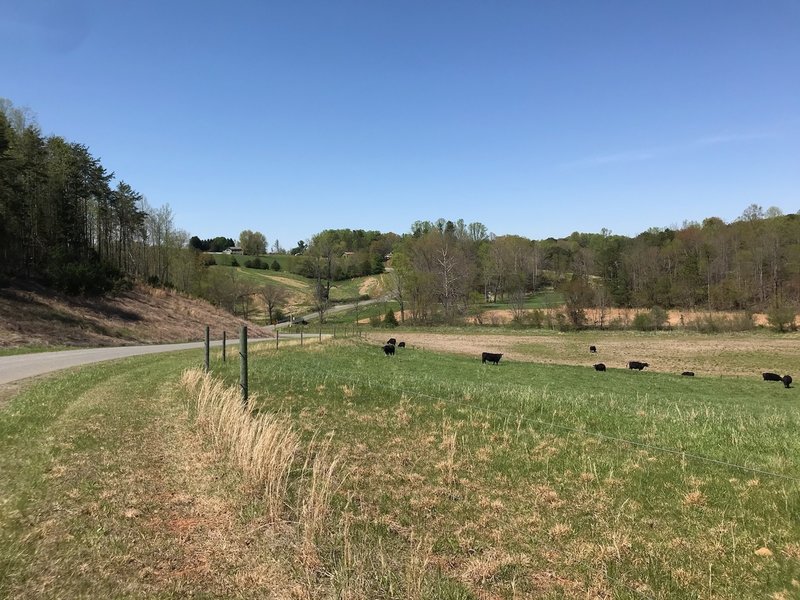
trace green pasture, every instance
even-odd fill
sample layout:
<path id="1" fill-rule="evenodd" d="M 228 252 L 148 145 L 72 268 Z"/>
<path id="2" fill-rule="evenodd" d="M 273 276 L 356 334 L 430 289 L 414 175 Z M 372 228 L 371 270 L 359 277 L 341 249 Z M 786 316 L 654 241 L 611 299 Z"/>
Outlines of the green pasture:
<path id="1" fill-rule="evenodd" d="M 244 266 L 245 261 L 258 259 L 269 264 L 271 269 L 273 261 L 277 260 L 281 268 L 280 272 L 288 272 L 294 264 L 296 257 L 291 255 L 280 255 L 268 254 L 256 256 L 252 255 L 235 255 L 220 253 L 218 254 L 209 254 L 214 257 L 216 264 L 220 266 L 231 266 L 234 257 L 239 266 Z"/>
<path id="2" fill-rule="evenodd" d="M 480 360 L 408 348 L 387 359 L 376 345 L 341 342 L 323 352 L 295 349 L 254 360 L 250 380 L 264 410 L 287 411 L 306 431 L 330 433 L 351 473 L 342 486 L 368 545 L 376 547 L 427 537 L 439 563 L 459 566 L 449 573 L 486 591 L 510 598 L 515 593 L 545 597 L 578 596 L 578 590 L 602 590 L 614 597 L 755 597 L 792 589 L 792 580 L 800 576 L 800 437 L 800 400 L 795 389 L 737 378 L 693 378 L 616 369 L 602 374 L 586 367 L 503 362 L 498 367 L 480 364 Z M 542 572 L 556 574 L 543 589 L 537 587 Z M 234 383 L 236 370 L 231 366 L 218 372 Z"/>
<path id="3" fill-rule="evenodd" d="M 796 598 L 800 567 L 800 392 L 753 378 L 716 376 L 685 378 L 673 374 L 612 369 L 600 374 L 590 367 L 503 361 L 498 366 L 481 364 L 478 356 L 461 356 L 408 347 L 387 358 L 378 345 L 338 334 L 335 340 L 298 346 L 250 345 L 250 398 L 258 410 L 285 415 L 310 444 L 328 440 L 340 459 L 333 513 L 320 540 L 320 562 L 310 574 L 292 551 L 291 524 L 269 524 L 233 473 L 207 462 L 208 444 L 194 437 L 177 381 L 183 368 L 201 365 L 201 351 L 138 358 L 79 369 L 28 387 L 0 409 L 0 597 L 258 597 L 288 595 L 313 581 L 313 597 L 406 598 Z M 215 350 L 212 373 L 237 386 L 239 367 L 235 351 L 225 364 Z M 563 342 L 584 345 L 587 339 L 562 336 Z"/>

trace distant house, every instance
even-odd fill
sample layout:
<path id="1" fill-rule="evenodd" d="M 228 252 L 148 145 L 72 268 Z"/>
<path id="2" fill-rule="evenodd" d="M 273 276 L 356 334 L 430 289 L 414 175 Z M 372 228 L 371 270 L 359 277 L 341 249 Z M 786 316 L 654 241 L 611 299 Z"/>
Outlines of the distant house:
<path id="1" fill-rule="evenodd" d="M 226 254 L 231 254 L 242 255 L 243 253 L 241 247 L 236 246 L 232 246 L 223 251 Z"/>

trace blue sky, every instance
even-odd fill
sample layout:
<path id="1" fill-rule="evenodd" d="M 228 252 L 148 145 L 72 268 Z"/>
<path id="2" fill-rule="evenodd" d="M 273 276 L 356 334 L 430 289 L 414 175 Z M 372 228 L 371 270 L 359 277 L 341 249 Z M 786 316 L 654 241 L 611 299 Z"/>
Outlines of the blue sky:
<path id="1" fill-rule="evenodd" d="M 349 227 L 405 233 L 414 220 L 442 218 L 482 222 L 495 234 L 515 233 L 536 239 L 604 228 L 626 235 L 714 216 L 733 221 L 751 202 L 792 212 L 800 210 L 800 3 L 796 0 L 740 1 L 380 1 L 244 1 L 0 0 L 0 95 L 33 110 L 43 131 L 88 145 L 93 154 L 157 206 L 169 203 L 177 226 L 201 237 L 236 236 L 243 229 L 258 230 L 287 248 L 325 228 Z"/>

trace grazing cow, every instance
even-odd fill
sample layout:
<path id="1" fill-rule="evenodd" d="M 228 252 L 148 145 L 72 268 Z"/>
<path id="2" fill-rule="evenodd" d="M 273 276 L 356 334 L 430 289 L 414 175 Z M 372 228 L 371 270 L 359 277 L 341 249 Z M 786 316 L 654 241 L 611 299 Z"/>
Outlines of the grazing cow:
<path id="1" fill-rule="evenodd" d="M 598 363 L 593 365 L 595 370 L 598 371 L 606 371 L 606 365 L 603 363 Z"/>
<path id="2" fill-rule="evenodd" d="M 502 353 L 498 353 L 482 352 L 481 358 L 483 363 L 489 362 L 498 365 L 500 360 L 503 355 Z"/>
<path id="3" fill-rule="evenodd" d="M 597 351 L 597 350 L 596 346 L 592 345 L 588 347 L 590 348 L 589 349 L 590 353 L 596 353 Z"/>
<path id="4" fill-rule="evenodd" d="M 649 366 L 649 364 L 645 362 L 635 361 L 632 361 L 628 362 L 628 368 L 631 369 L 635 369 L 640 371 Z"/>
<path id="5" fill-rule="evenodd" d="M 398 348 L 405 348 L 406 346 L 405 342 L 403 341 L 402 341 L 397 344 Z"/>
<path id="6" fill-rule="evenodd" d="M 395 353 L 395 346 L 392 344 L 387 344 L 383 346 L 383 350 L 386 356 L 393 356 Z"/>
<path id="7" fill-rule="evenodd" d="M 394 346 L 397 343 L 395 338 L 390 338 L 386 343 Z"/>
<path id="8" fill-rule="evenodd" d="M 793 378 L 789 375 L 784 375 L 782 379 L 784 385 L 787 389 L 791 387 L 792 379 Z"/>
<path id="9" fill-rule="evenodd" d="M 695 375 L 694 372 L 690 371 L 684 371 L 683 373 L 682 371 L 682 376 L 687 376 L 692 377 Z"/>
<path id="10" fill-rule="evenodd" d="M 782 381 L 782 380 L 781 376 L 775 373 L 769 372 L 763 372 L 762 375 L 764 381 Z"/>

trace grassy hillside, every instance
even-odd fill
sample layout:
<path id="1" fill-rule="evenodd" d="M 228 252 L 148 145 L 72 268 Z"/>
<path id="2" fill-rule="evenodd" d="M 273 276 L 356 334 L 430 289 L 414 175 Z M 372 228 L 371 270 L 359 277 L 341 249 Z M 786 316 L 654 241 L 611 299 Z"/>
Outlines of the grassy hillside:
<path id="1" fill-rule="evenodd" d="M 194 594 L 252 597 L 353 598 L 712 598 L 795 597 L 800 576 L 800 405 L 795 388 L 725 374 L 691 379 L 667 373 L 615 369 L 602 374 L 584 366 L 503 361 L 497 366 L 482 365 L 476 357 L 410 347 L 387 359 L 377 345 L 352 338 L 274 351 L 271 345 L 252 348 L 250 382 L 257 412 L 283 414 L 300 434 L 301 448 L 325 446 L 340 456 L 335 492 L 322 529 L 315 530 L 313 561 L 301 549 L 303 510 L 303 477 L 302 460 L 290 478 L 286 512 L 280 524 L 270 523 L 257 493 L 237 474 L 184 405 L 187 395 L 176 386 L 182 368 L 200 364 L 201 352 L 149 357 L 87 369 L 31 387 L 0 412 L 0 597 L 183 597 Z M 213 362 L 214 375 L 236 385 L 238 362 L 221 363 L 218 353 Z M 727 344 L 740 363 L 755 360 L 742 345 Z M 582 337 L 560 336 L 566 344 L 584 345 Z"/>

